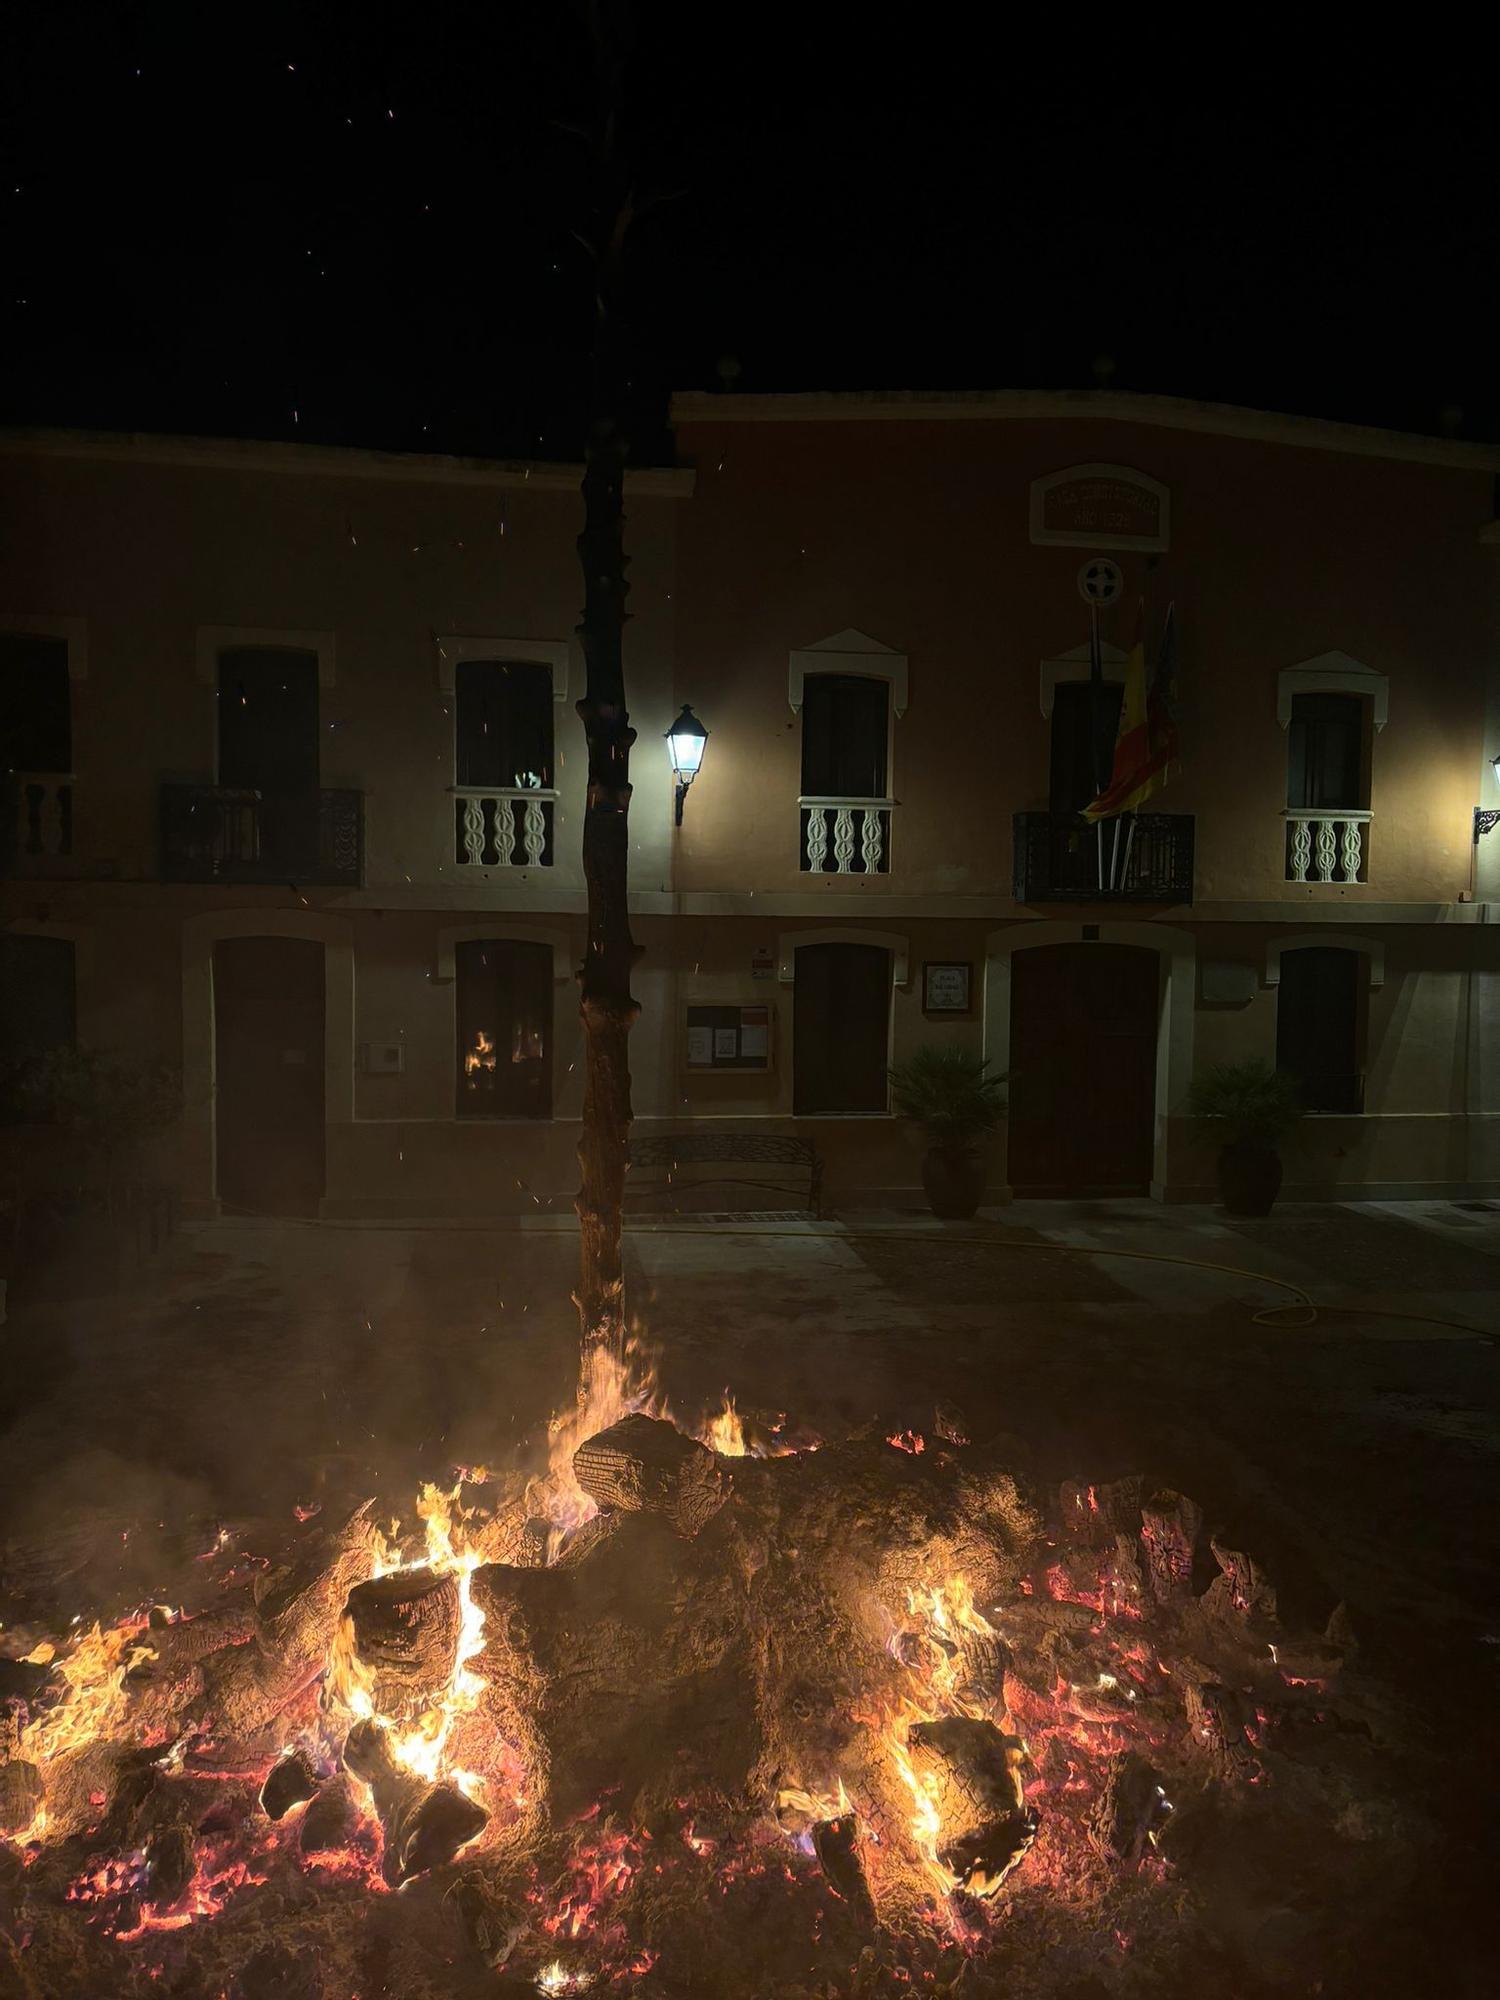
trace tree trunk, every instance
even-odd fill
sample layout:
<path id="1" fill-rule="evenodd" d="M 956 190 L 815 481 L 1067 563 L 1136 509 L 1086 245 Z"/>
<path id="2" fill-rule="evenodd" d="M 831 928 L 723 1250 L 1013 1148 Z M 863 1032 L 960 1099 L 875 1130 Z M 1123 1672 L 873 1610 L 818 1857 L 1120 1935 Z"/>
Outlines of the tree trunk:
<path id="1" fill-rule="evenodd" d="M 596 303 L 590 423 L 583 484 L 585 523 L 577 544 L 584 580 L 584 611 L 578 630 L 586 665 L 586 687 L 577 707 L 587 739 L 588 777 L 582 848 L 587 893 L 588 939 L 580 980 L 585 1049 L 585 1088 L 579 1154 L 582 1180 L 575 1205 L 580 1221 L 580 1275 L 576 1295 L 584 1353 L 599 1345 L 623 1354 L 624 1324 L 621 1234 L 631 1108 L 627 1037 L 639 1010 L 629 988 L 636 947 L 630 934 L 627 898 L 630 747 L 635 739 L 626 708 L 623 663 L 626 585 L 623 540 L 623 485 L 627 447 L 621 421 L 624 389 L 615 296 L 631 198 L 617 146 L 623 49 L 612 39 L 604 8 L 591 9 L 600 99 L 595 165 Z"/>

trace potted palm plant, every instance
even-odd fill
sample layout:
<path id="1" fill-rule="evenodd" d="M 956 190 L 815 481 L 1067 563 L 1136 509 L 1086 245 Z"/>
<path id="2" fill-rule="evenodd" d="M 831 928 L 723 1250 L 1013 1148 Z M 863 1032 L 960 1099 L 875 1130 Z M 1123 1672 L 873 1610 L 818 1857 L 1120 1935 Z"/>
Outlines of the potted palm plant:
<path id="1" fill-rule="evenodd" d="M 986 1174 L 984 1143 L 1005 1115 L 1004 1075 L 990 1075 L 987 1061 L 956 1044 L 929 1044 L 918 1047 L 906 1061 L 889 1071 L 895 1111 L 920 1127 L 930 1142 L 922 1166 L 922 1179 L 933 1213 L 941 1218 L 966 1219 L 973 1217 L 983 1196 Z"/>
<path id="2" fill-rule="evenodd" d="M 1194 1116 L 1217 1123 L 1221 1136 L 1217 1173 L 1223 1206 L 1231 1215 L 1262 1216 L 1271 1211 L 1284 1175 L 1277 1145 L 1301 1115 L 1300 1092 L 1296 1079 L 1261 1059 L 1216 1064 L 1192 1082 L 1188 1106 Z"/>

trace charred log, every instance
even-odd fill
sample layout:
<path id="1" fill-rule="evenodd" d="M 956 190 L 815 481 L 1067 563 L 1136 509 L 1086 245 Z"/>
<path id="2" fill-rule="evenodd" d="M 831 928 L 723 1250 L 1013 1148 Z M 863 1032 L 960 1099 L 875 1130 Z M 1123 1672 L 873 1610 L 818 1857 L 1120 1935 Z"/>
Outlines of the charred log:
<path id="1" fill-rule="evenodd" d="M 1142 1505 L 1141 1537 L 1145 1548 L 1150 1586 L 1158 1603 L 1165 1604 L 1190 1596 L 1195 1553 L 1202 1524 L 1202 1511 L 1190 1498 L 1169 1489 L 1153 1493 Z"/>
<path id="2" fill-rule="evenodd" d="M 148 1838 L 145 1848 L 146 1867 L 145 1896 L 156 1907 L 169 1908 L 181 1899 L 195 1875 L 197 1866 L 192 1831 L 179 1823 L 160 1827 Z"/>
<path id="3" fill-rule="evenodd" d="M 320 1788 L 320 1781 L 305 1753 L 297 1750 L 283 1757 L 273 1766 L 262 1787 L 259 1796 L 260 1805 L 272 1821 L 279 1821 L 296 1805 L 314 1799 Z"/>
<path id="4" fill-rule="evenodd" d="M 1130 1869 L 1138 1866 L 1154 1826 L 1167 1810 L 1158 1772 L 1137 1752 L 1127 1750 L 1110 1759 L 1100 1794 L 1094 1803 L 1087 1821 L 1087 1834 L 1097 1853 Z"/>
<path id="5" fill-rule="evenodd" d="M 1227 1547 L 1211 1537 L 1210 1548 L 1220 1572 L 1204 1595 L 1203 1606 L 1206 1611 L 1225 1620 L 1246 1622 L 1267 1627 L 1274 1627 L 1277 1617 L 1277 1596 L 1275 1588 L 1262 1568 L 1249 1554 Z"/>
<path id="6" fill-rule="evenodd" d="M 349 1595 L 343 1614 L 342 1634 L 362 1672 L 371 1676 L 371 1698 L 379 1714 L 406 1721 L 421 1713 L 450 1680 L 457 1662 L 463 1613 L 458 1580 L 453 1573 L 439 1573 L 425 1567 L 398 1571 L 358 1584 Z"/>
<path id="7" fill-rule="evenodd" d="M 1005 1675 L 1012 1663 L 1011 1651 L 997 1633 L 966 1629 L 962 1631 L 957 1645 L 953 1685 L 956 1699 L 967 1708 L 990 1709 L 1003 1694 Z"/>
<path id="8" fill-rule="evenodd" d="M 1252 1704 L 1236 1690 L 1217 1682 L 1189 1682 L 1184 1697 L 1190 1735 L 1222 1775 L 1250 1777 L 1260 1766 L 1246 1732 L 1256 1721 Z"/>
<path id="9" fill-rule="evenodd" d="M 384 1837 L 383 1878 L 394 1887 L 416 1875 L 446 1864 L 485 1828 L 489 1815 L 452 1783 L 431 1784 L 400 1768 L 392 1757 L 386 1733 L 371 1719 L 356 1724 L 346 1740 L 343 1755 L 347 1769 L 369 1787 Z"/>
<path id="10" fill-rule="evenodd" d="M 599 1506 L 629 1512 L 652 1512 L 667 1518 L 678 1532 L 691 1538 L 712 1518 L 727 1497 L 731 1476 L 721 1460 L 704 1446 L 680 1433 L 672 1424 L 637 1414 L 626 1418 L 578 1446 L 572 1463 L 579 1485 Z"/>
<path id="11" fill-rule="evenodd" d="M 475 1874 L 462 1875 L 448 1890 L 445 1899 L 455 1912 L 467 1940 L 486 1966 L 497 1971 L 506 1964 L 528 1926 L 524 1905 L 505 1900 Z"/>
<path id="12" fill-rule="evenodd" d="M 1124 1534 L 1134 1538 L 1140 1533 L 1143 1480 L 1138 1475 L 1103 1484 L 1078 1480 L 1063 1481 L 1058 1497 L 1064 1533 L 1069 1540 L 1100 1547 L 1111 1545 L 1117 1535 Z"/>
<path id="13" fill-rule="evenodd" d="M 29 1826 L 42 1802 L 44 1789 L 40 1773 L 35 1765 L 23 1760 L 13 1758 L 0 1766 L 0 1833 L 9 1836 L 20 1833 Z"/>
<path id="14" fill-rule="evenodd" d="M 850 1810 L 833 1817 L 820 1819 L 813 1825 L 811 1836 L 814 1852 L 833 1892 L 868 1916 L 873 1917 L 873 1905 L 859 1850 L 859 1825 L 856 1815 Z"/>
<path id="15" fill-rule="evenodd" d="M 355 1816 L 355 1805 L 348 1779 L 340 1775 L 321 1790 L 311 1801 L 303 1818 L 299 1844 L 304 1853 L 313 1854 L 340 1848 L 346 1844 Z"/>

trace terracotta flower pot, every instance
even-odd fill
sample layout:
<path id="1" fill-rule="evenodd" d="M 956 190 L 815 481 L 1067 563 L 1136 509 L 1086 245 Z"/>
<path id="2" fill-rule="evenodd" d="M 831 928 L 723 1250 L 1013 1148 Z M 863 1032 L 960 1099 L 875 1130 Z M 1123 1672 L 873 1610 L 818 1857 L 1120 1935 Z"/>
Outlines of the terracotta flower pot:
<path id="1" fill-rule="evenodd" d="M 1270 1213 L 1282 1183 L 1283 1164 L 1274 1146 L 1252 1141 L 1241 1141 L 1224 1146 L 1218 1154 L 1217 1169 L 1222 1204 L 1229 1214 L 1239 1216 L 1263 1216 Z"/>
<path id="2" fill-rule="evenodd" d="M 980 1153 L 957 1153 L 934 1146 L 925 1154 L 922 1166 L 922 1182 L 933 1213 L 942 1219 L 972 1219 L 983 1197 L 986 1177 L 986 1162 Z"/>

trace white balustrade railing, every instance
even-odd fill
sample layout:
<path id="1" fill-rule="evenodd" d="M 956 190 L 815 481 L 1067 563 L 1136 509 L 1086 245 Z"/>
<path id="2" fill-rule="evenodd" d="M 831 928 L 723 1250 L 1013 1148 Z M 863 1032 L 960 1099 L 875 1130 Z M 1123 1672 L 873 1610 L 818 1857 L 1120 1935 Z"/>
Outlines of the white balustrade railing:
<path id="1" fill-rule="evenodd" d="M 17 810 L 16 843 L 17 864 L 20 871 L 72 855 L 72 773 L 20 772 L 15 775 Z"/>
<path id="2" fill-rule="evenodd" d="M 803 872 L 848 874 L 889 872 L 889 816 L 896 802 L 887 798 L 850 798 L 802 796 L 798 803 L 804 818 L 801 865 Z"/>
<path id="3" fill-rule="evenodd" d="M 456 805 L 456 854 L 461 866 L 538 867 L 551 864 L 545 853 L 548 843 L 550 812 L 560 794 L 549 788 L 452 787 Z"/>
<path id="4" fill-rule="evenodd" d="M 1286 876 L 1291 882 L 1349 883 L 1365 879 L 1365 829 L 1373 817 L 1370 809 L 1326 809 L 1286 808 L 1282 815 L 1287 828 Z"/>

